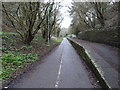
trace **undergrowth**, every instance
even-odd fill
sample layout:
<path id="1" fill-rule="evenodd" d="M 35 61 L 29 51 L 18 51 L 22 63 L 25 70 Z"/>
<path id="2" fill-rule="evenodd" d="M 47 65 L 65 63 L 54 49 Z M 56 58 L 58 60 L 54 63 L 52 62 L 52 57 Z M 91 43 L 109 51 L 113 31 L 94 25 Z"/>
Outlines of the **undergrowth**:
<path id="1" fill-rule="evenodd" d="M 28 54 L 22 54 L 18 52 L 19 53 L 14 53 L 8 52 L 10 53 L 3 54 L 2 57 L 2 68 L 3 66 L 1 74 L 2 77 L 0 78 L 2 78 L 4 83 L 4 79 L 7 79 L 12 78 L 11 73 L 12 71 L 12 75 L 13 73 L 14 75 L 16 70 L 24 68 L 24 67 L 26 64 L 30 64 L 35 61 L 39 59 L 38 58 L 37 55 L 32 53 Z"/>
<path id="2" fill-rule="evenodd" d="M 17 33 L 3 32 L 2 33 L 0 36 L 1 39 L 2 37 L 2 47 L 1 45 L 0 50 L 2 50 L 2 56 L 0 58 L 1 58 L 0 63 L 2 63 L 2 70 L 0 70 L 0 81 L 4 82 L 2 83 L 6 82 L 11 79 L 14 79 L 17 75 L 20 70 L 22 70 L 28 66 L 26 65 L 29 65 L 33 63 L 34 61 L 39 60 L 41 59 L 37 57 L 41 55 L 40 54 L 44 53 L 44 48 L 49 43 L 45 42 L 45 41 L 40 34 L 37 34 L 33 40 L 30 46 L 24 44 L 20 41 L 20 37 Z M 57 40 L 52 40 L 50 41 L 52 45 L 55 44 L 57 44 L 61 42 L 62 40 L 62 38 L 58 38 Z M 41 51 L 39 50 L 43 50 L 43 53 L 42 51 Z"/>
<path id="3" fill-rule="evenodd" d="M 26 66 L 37 60 L 39 60 L 38 55 L 34 53 L 29 52 L 28 54 L 24 54 L 19 50 L 28 50 L 29 48 L 29 51 L 32 47 L 33 46 L 29 46 L 23 45 L 20 47 L 15 46 L 14 44 L 20 42 L 19 35 L 16 33 L 1 32 L 3 33 L 0 36 L 1 39 L 2 37 L 2 47 L 1 45 L 0 50 L 2 50 L 2 54 L 0 62 L 2 65 L 2 69 L 0 71 L 0 81 L 4 82 L 2 83 L 7 82 L 7 80 L 15 78 L 17 75 L 17 71 L 20 70 L 24 69 L 25 67 Z"/>

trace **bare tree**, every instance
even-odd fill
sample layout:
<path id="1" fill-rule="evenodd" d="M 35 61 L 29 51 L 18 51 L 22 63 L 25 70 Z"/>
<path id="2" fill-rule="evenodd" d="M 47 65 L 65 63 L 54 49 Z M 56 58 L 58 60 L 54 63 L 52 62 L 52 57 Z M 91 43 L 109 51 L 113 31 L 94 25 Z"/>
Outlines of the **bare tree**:
<path id="1" fill-rule="evenodd" d="M 105 19 L 104 14 L 106 10 L 107 6 L 107 2 L 91 2 L 91 4 L 95 10 L 97 17 L 102 27 L 106 26 L 105 25 Z"/>
<path id="2" fill-rule="evenodd" d="M 40 29 L 43 22 L 45 18 L 46 14 L 49 4 L 47 3 L 45 4 L 41 2 L 22 2 L 20 3 L 13 3 L 17 6 L 16 7 L 15 13 L 11 13 L 13 12 L 7 10 L 7 6 L 3 5 L 6 3 L 2 3 L 3 11 L 3 13 L 5 13 L 8 19 L 9 20 L 16 31 L 16 32 L 20 34 L 21 37 L 23 42 L 26 44 L 30 44 L 30 43 L 33 39 L 37 33 Z"/>
<path id="3" fill-rule="evenodd" d="M 59 14 L 60 4 L 59 3 L 51 2 L 53 3 L 49 2 L 49 6 L 48 11 L 46 15 L 46 19 L 44 21 L 42 29 L 42 34 L 43 38 L 45 38 L 47 42 L 49 37 L 50 40 L 51 38 L 51 37 L 55 32 L 57 30 L 57 26 L 58 28 L 60 23 L 62 23 L 58 21 L 61 21 L 63 19 L 59 18 Z M 57 23 L 59 22 L 59 24 Z"/>

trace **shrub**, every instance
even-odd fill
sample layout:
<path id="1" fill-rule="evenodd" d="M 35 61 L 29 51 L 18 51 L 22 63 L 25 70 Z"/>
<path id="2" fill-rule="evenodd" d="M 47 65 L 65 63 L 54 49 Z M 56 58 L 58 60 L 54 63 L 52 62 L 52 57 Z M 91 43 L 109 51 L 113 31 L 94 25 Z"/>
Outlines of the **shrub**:
<path id="1" fill-rule="evenodd" d="M 120 44 L 118 38 L 118 30 L 101 30 L 97 31 L 99 30 L 95 30 L 93 31 L 87 31 L 79 34 L 78 38 L 81 39 L 95 42 L 102 43 L 114 46 L 119 47 Z"/>

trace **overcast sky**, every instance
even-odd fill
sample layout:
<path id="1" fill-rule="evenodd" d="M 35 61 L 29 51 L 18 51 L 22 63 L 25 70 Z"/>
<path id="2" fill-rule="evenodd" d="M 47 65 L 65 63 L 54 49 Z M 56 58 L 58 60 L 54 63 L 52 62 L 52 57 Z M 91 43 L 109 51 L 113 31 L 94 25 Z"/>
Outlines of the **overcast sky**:
<path id="1" fill-rule="evenodd" d="M 71 18 L 70 18 L 68 10 L 69 10 L 68 6 L 72 6 L 71 5 L 72 0 L 55 0 L 55 2 L 60 2 L 60 5 L 62 5 L 62 8 L 60 10 L 61 16 L 62 14 L 63 21 L 61 23 L 61 27 L 64 28 L 68 28 L 70 26 L 71 22 Z M 45 0 L 46 2 L 50 0 Z"/>
<path id="2" fill-rule="evenodd" d="M 61 13 L 63 18 L 64 18 L 61 24 L 61 27 L 68 28 L 70 26 L 71 22 L 71 18 L 70 18 L 68 10 L 69 10 L 68 6 L 72 6 L 71 5 L 72 0 L 56 0 L 58 1 L 62 1 L 61 4 L 63 6 L 60 11 L 60 13 Z"/>
<path id="3" fill-rule="evenodd" d="M 70 18 L 68 10 L 69 10 L 68 6 L 72 6 L 71 5 L 72 0 L 55 0 L 55 2 L 60 2 L 60 5 L 62 5 L 62 8 L 60 10 L 61 16 L 62 14 L 63 21 L 61 23 L 61 27 L 64 28 L 68 28 L 70 26 L 71 22 L 71 18 Z M 45 2 L 48 2 L 49 0 L 45 0 Z M 53 0 L 50 0 L 51 1 Z"/>

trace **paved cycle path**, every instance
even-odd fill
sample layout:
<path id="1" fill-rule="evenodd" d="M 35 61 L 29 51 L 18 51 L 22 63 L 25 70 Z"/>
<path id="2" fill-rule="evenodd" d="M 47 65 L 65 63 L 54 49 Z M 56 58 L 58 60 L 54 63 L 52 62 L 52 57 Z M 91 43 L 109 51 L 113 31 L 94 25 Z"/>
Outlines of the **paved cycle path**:
<path id="1" fill-rule="evenodd" d="M 27 74 L 18 81 L 15 83 L 14 83 L 12 87 L 17 88 L 93 88 L 94 86 L 92 84 L 88 75 L 88 72 L 82 62 L 82 61 L 79 56 L 76 52 L 74 48 L 72 46 L 67 39 L 64 39 L 59 46 L 42 60 L 41 64 L 40 64 L 35 68 L 27 73 Z"/>

